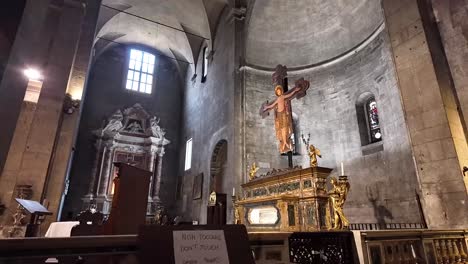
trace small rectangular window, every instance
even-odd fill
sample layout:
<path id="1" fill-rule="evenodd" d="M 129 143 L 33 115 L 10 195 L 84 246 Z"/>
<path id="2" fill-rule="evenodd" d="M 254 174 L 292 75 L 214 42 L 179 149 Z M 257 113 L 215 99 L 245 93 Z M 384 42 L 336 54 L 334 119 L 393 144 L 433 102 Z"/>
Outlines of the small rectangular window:
<path id="1" fill-rule="evenodd" d="M 190 139 L 186 141 L 186 146 L 185 163 L 185 171 L 189 170 L 191 167 L 192 149 L 192 138 L 190 138 Z"/>
<path id="2" fill-rule="evenodd" d="M 154 71 L 155 55 L 142 51 L 134 49 L 130 49 L 130 55 L 127 74 L 126 89 L 143 93 L 151 94 L 152 90 L 153 77 Z"/>

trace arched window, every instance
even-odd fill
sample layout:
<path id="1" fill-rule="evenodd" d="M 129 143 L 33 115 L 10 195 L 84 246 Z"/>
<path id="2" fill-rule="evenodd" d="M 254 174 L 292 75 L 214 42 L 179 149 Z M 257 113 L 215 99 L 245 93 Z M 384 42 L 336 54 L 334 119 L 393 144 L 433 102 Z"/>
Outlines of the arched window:
<path id="1" fill-rule="evenodd" d="M 154 72 L 155 56 L 147 52 L 135 49 L 131 49 L 130 54 L 127 74 L 126 89 L 143 93 L 150 94 L 152 93 L 153 76 Z"/>
<path id="2" fill-rule="evenodd" d="M 359 130 L 361 141 L 361 145 L 365 146 L 382 140 L 381 126 L 380 122 L 379 117 L 378 105 L 373 94 L 366 92 L 359 97 L 356 103 L 356 111 Z"/>
<path id="3" fill-rule="evenodd" d="M 382 140 L 382 135 L 380 130 L 380 126 L 378 112 L 377 104 L 374 97 L 372 97 L 367 100 L 366 105 L 366 109 L 368 125 L 368 131 L 370 142 L 371 143 L 377 142 Z"/>

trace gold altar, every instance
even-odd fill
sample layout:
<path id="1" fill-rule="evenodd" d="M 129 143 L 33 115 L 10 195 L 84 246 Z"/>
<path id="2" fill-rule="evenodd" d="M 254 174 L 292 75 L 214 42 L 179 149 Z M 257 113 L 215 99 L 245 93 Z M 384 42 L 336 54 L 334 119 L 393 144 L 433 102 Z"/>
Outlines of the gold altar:
<path id="1" fill-rule="evenodd" d="M 255 178 L 248 182 L 242 185 L 243 193 L 243 199 L 235 202 L 235 214 L 238 224 L 244 224 L 250 232 L 255 231 L 298 232 L 327 230 L 331 228 L 330 217 L 329 196 L 327 192 L 326 181 L 332 169 L 321 167 L 314 167 L 312 168 L 297 168 L 282 170 L 275 170 L 261 177 Z"/>

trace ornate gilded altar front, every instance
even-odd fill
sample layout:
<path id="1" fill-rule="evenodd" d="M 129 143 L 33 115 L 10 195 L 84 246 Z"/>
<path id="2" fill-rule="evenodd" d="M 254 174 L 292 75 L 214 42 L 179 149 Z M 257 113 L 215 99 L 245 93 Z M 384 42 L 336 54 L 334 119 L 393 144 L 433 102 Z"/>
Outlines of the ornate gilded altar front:
<path id="1" fill-rule="evenodd" d="M 244 224 L 249 231 L 276 231 L 281 232 L 316 231 L 325 230 L 330 228 L 329 218 L 329 196 L 326 189 L 326 180 L 332 169 L 321 167 L 315 167 L 306 169 L 298 168 L 273 171 L 261 177 L 253 179 L 249 182 L 242 185 L 243 191 L 243 199 L 236 202 L 236 215 L 240 224 Z"/>

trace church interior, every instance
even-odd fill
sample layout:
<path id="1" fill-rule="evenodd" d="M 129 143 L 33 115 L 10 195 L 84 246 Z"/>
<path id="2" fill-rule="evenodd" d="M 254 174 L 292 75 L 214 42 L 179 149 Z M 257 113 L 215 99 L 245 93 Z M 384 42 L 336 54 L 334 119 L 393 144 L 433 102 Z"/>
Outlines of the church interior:
<path id="1" fill-rule="evenodd" d="M 155 258 L 168 263 L 468 263 L 468 0 L 457 0 L 25 0 L 3 0 L 0 17 L 0 263 L 146 263 Z M 201 247 L 187 246 L 192 237 Z"/>

